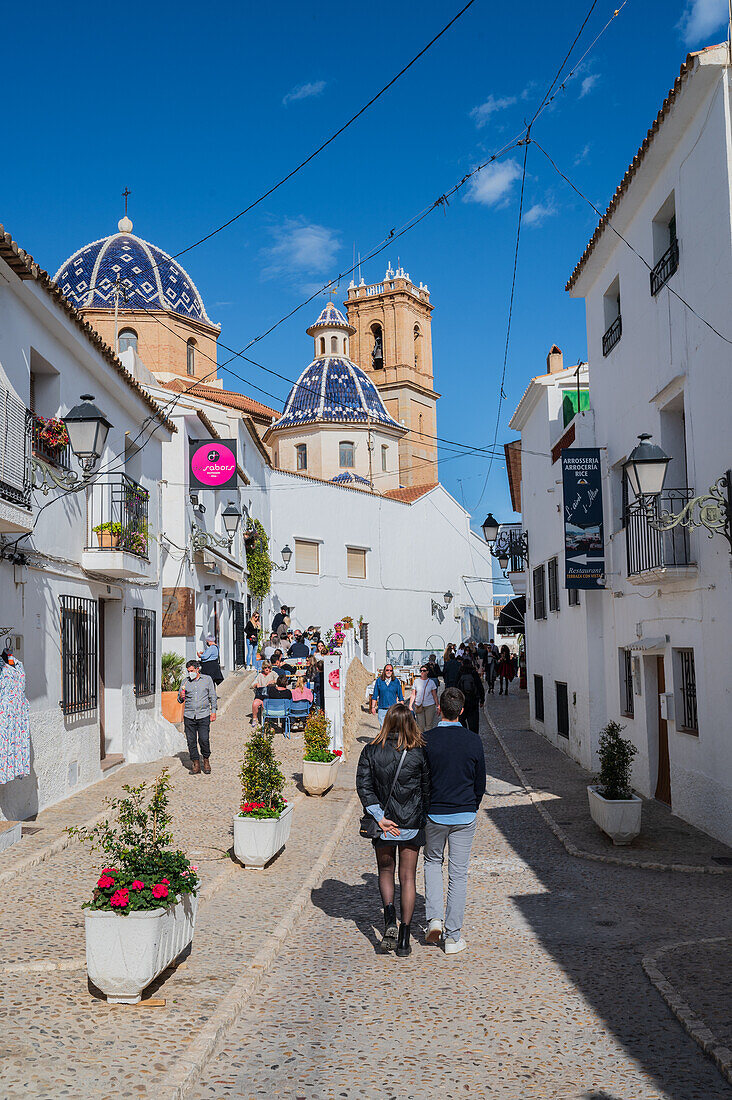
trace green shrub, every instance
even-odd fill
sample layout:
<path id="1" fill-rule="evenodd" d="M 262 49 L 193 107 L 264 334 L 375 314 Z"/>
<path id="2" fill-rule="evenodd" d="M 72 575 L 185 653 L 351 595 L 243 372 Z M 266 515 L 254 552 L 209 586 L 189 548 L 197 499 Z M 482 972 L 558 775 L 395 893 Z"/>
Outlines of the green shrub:
<path id="1" fill-rule="evenodd" d="M 251 526 L 256 530 L 257 538 L 246 550 L 246 558 L 248 578 L 247 584 L 250 594 L 261 601 L 271 589 L 272 564 L 269 556 L 267 535 L 260 521 L 255 519 Z"/>
<path id="2" fill-rule="evenodd" d="M 331 723 L 323 711 L 319 710 L 315 712 L 307 719 L 304 730 L 304 760 L 314 762 L 330 763 L 339 753 L 335 753 L 330 749 L 331 735 Z"/>
<path id="3" fill-rule="evenodd" d="M 185 661 L 183 657 L 173 652 L 164 652 L 161 658 L 161 691 L 166 692 L 179 690 L 181 686 L 185 664 Z"/>
<path id="4" fill-rule="evenodd" d="M 620 726 L 617 722 L 611 721 L 600 733 L 598 753 L 601 765 L 598 780 L 598 790 L 603 797 L 610 800 L 625 800 L 631 798 L 631 776 L 633 764 L 633 758 L 639 751 L 631 741 L 620 736 L 624 726 Z"/>
<path id="5" fill-rule="evenodd" d="M 242 786 L 242 814 L 247 816 L 268 817 L 279 817 L 286 804 L 281 794 L 285 784 L 285 777 L 279 762 L 274 753 L 273 747 L 274 731 L 272 727 L 267 726 L 260 730 L 256 729 L 251 735 L 245 747 L 244 759 L 240 771 L 240 778 Z"/>

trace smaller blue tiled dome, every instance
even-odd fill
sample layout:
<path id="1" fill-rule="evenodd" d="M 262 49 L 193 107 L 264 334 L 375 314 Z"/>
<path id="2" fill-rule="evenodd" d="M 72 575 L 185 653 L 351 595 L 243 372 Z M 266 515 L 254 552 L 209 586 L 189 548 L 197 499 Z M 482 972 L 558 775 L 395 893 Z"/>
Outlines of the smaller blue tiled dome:
<path id="1" fill-rule="evenodd" d="M 336 328 L 343 329 L 351 335 L 355 333 L 355 328 L 351 326 L 339 309 L 335 306 L 333 302 L 328 302 L 315 322 L 306 330 L 308 334 L 314 336 L 319 329 L 326 328 Z"/>
<path id="2" fill-rule="evenodd" d="M 370 482 L 365 478 L 360 475 L 348 472 L 344 472 L 332 477 L 330 481 L 341 484 L 351 484 L 353 483 L 365 485 L 370 487 Z"/>

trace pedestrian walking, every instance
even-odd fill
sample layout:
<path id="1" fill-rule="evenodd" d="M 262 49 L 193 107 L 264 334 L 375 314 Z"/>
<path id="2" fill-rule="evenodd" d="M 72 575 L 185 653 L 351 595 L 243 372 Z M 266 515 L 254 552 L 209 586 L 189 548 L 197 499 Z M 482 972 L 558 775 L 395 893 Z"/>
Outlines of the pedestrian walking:
<path id="1" fill-rule="evenodd" d="M 425 833 L 424 868 L 427 924 L 426 943 L 438 943 L 442 940 L 445 954 L 456 954 L 467 948 L 462 932 L 466 902 L 469 858 L 477 826 L 477 814 L 486 786 L 486 770 L 483 746 L 479 735 L 461 724 L 459 720 L 464 704 L 464 697 L 458 689 L 448 688 L 443 693 L 440 703 L 441 719 L 437 726 L 425 733 L 425 750 L 430 770 L 431 790 Z M 448 852 L 448 886 L 446 907 L 444 903 L 443 866 L 446 845 Z"/>
<path id="2" fill-rule="evenodd" d="M 215 685 L 219 685 L 224 679 L 220 664 L 220 653 L 219 648 L 213 635 L 209 635 L 206 639 L 206 645 L 203 651 L 198 653 L 202 675 L 210 677 Z"/>
<path id="3" fill-rule="evenodd" d="M 393 950 L 400 959 L 411 954 L 410 935 L 416 897 L 416 870 L 420 847 L 424 844 L 424 830 L 430 795 L 430 778 L 423 738 L 408 707 L 401 702 L 390 708 L 378 736 L 361 752 L 357 770 L 356 788 L 366 814 L 362 821 L 361 834 L 371 837 L 376 856 L 380 891 L 384 912 L 384 936 L 376 950 L 383 954 Z M 395 876 L 397 857 L 399 866 L 400 902 L 400 924 L 397 930 L 395 900 Z"/>
<path id="4" fill-rule="evenodd" d="M 455 653 L 455 647 L 453 643 L 449 643 L 446 647 L 443 656 L 443 668 L 447 661 L 454 657 Z"/>
<path id="5" fill-rule="evenodd" d="M 430 676 L 429 665 L 423 665 L 420 670 L 420 677 L 414 681 L 408 705 L 414 714 L 418 727 L 422 732 L 433 727 L 435 723 L 438 703 L 437 695 L 438 687 L 438 682 Z"/>
<path id="6" fill-rule="evenodd" d="M 433 653 L 429 655 L 426 663 L 429 671 L 430 678 L 435 681 L 435 683 L 439 684 L 439 680 L 442 676 L 442 670 L 438 662 L 436 654 Z"/>
<path id="7" fill-rule="evenodd" d="M 378 713 L 379 722 L 382 726 L 388 710 L 395 702 L 404 702 L 401 681 L 395 677 L 392 664 L 386 664 L 381 676 L 377 678 L 373 687 L 371 709 L 372 713 Z"/>
<path id="8" fill-rule="evenodd" d="M 254 612 L 248 621 L 245 627 L 246 645 L 246 668 L 258 668 L 257 653 L 260 629 L 261 629 L 261 619 L 258 612 Z"/>
<path id="9" fill-rule="evenodd" d="M 211 773 L 210 756 L 210 723 L 216 720 L 217 704 L 217 696 L 215 684 L 210 676 L 201 672 L 200 661 L 190 660 L 186 663 L 187 677 L 178 694 L 178 701 L 184 703 L 184 727 L 192 769 L 192 774 Z"/>
<path id="10" fill-rule="evenodd" d="M 280 610 L 275 616 L 272 623 L 272 633 L 277 635 L 281 639 L 287 635 L 290 623 L 289 613 L 290 609 L 287 605 L 281 605 Z"/>
<path id="11" fill-rule="evenodd" d="M 469 658 L 466 658 L 463 662 L 461 671 L 456 685 L 464 697 L 464 706 L 460 720 L 462 724 L 477 734 L 479 730 L 479 718 L 480 708 L 484 701 L 485 694 L 482 682 Z"/>
<path id="12" fill-rule="evenodd" d="M 445 661 L 443 667 L 443 676 L 445 687 L 456 686 L 462 670 L 462 659 L 458 658 L 453 647 L 451 655 Z"/>
<path id="13" fill-rule="evenodd" d="M 515 669 L 508 646 L 504 644 L 501 648 L 498 664 L 499 690 L 499 695 L 504 695 L 504 683 L 505 685 L 505 694 L 508 695 L 509 691 L 509 684 L 513 679 L 515 675 Z"/>
<path id="14" fill-rule="evenodd" d="M 489 645 L 485 651 L 484 663 L 486 684 L 487 684 L 488 693 L 494 693 L 494 688 L 497 675 L 498 661 L 498 651 L 495 646 Z"/>

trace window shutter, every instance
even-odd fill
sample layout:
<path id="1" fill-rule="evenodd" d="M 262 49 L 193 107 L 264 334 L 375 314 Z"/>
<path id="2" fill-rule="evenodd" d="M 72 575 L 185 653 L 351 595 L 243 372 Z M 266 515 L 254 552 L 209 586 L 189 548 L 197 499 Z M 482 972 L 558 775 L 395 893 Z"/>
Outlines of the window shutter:
<path id="1" fill-rule="evenodd" d="M 347 548 L 347 574 L 349 578 L 358 579 L 366 579 L 366 551 L 361 549 Z"/>
<path id="2" fill-rule="evenodd" d="M 295 539 L 295 572 L 315 575 L 319 574 L 319 543 Z"/>

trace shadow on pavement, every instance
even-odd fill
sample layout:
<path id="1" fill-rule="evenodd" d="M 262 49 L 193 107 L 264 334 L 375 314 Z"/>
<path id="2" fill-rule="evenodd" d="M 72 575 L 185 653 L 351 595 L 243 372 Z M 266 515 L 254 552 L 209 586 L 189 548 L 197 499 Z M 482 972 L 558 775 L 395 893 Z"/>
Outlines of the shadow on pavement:
<path id="1" fill-rule="evenodd" d="M 311 892 L 312 904 L 331 917 L 352 921 L 364 937 L 376 948 L 383 935 L 383 911 L 378 885 L 378 875 L 366 871 L 362 875 L 363 883 L 353 884 L 330 878 L 323 881 L 321 886 Z M 424 898 L 418 893 L 412 925 L 413 936 L 424 921 Z M 399 916 L 399 888 L 397 883 L 395 894 L 395 902 Z M 367 859 L 373 859 L 373 853 L 367 849 L 364 854 Z"/>

